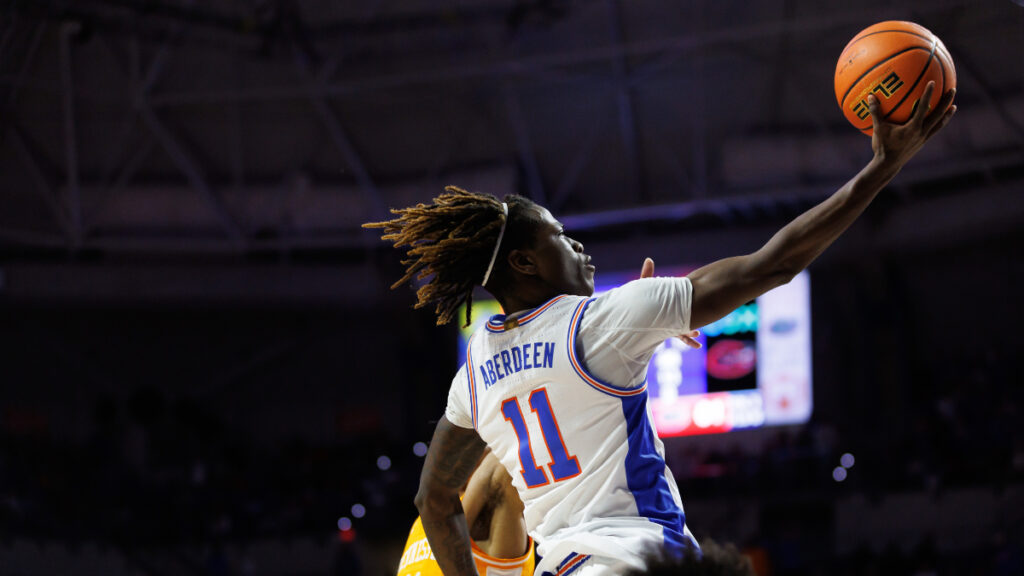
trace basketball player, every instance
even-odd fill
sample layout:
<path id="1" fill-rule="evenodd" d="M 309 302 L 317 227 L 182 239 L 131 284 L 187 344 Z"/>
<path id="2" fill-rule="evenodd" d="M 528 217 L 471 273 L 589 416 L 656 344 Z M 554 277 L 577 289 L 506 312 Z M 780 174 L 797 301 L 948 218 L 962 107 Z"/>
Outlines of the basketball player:
<path id="1" fill-rule="evenodd" d="M 483 576 L 533 576 L 535 560 L 533 541 L 527 533 L 523 513 L 523 505 L 508 473 L 493 454 L 488 451 L 473 473 L 463 493 L 462 504 L 470 533 L 474 559 L 478 572 Z M 423 530 L 421 519 L 417 518 L 409 534 L 396 576 L 443 576 L 433 555 Z M 697 339 L 699 331 L 677 336 L 687 346 L 699 349 L 702 345 Z M 641 271 L 641 278 L 652 277 L 654 272 L 653 262 L 648 259 Z"/>
<path id="2" fill-rule="evenodd" d="M 483 576 L 533 576 L 535 560 L 533 542 L 527 533 L 523 513 L 523 506 L 509 474 L 492 453 L 488 452 L 470 478 L 462 499 L 465 518 L 472 541 L 472 553 L 477 570 Z M 418 518 L 411 529 L 396 576 L 442 576 L 442 572 L 433 555 L 423 530 L 421 519 Z"/>
<path id="3" fill-rule="evenodd" d="M 826 200 L 790 222 L 757 251 L 711 263 L 682 278 L 642 278 L 592 299 L 595 269 L 579 243 L 568 237 L 560 223 L 543 207 L 516 195 L 504 200 L 451 187 L 431 203 L 393 211 L 398 218 L 366 226 L 382 228 L 396 247 L 408 246 L 407 272 L 394 286 L 416 278 L 428 281 L 418 289 L 418 307 L 434 305 L 439 325 L 449 322 L 460 304 L 471 304 L 472 292 L 480 284 L 498 300 L 506 314 L 494 316 L 470 338 L 465 364 L 454 377 L 445 414 L 438 422 L 425 462 L 416 501 L 433 553 L 446 576 L 476 575 L 469 530 L 458 494 L 487 446 L 507 469 L 525 507 L 526 525 L 538 545 L 538 574 L 589 576 L 617 574 L 645 567 L 644 554 L 652 545 L 678 557 L 697 545 L 687 525 L 676 483 L 664 462 L 663 447 L 650 422 L 645 384 L 645 368 L 656 347 L 667 337 L 707 325 L 741 305 L 792 279 L 848 228 L 889 181 L 954 114 L 953 91 L 944 94 L 935 113 L 921 104 L 904 126 L 882 121 L 877 100 L 868 96 L 873 125 L 873 158 L 859 173 Z M 928 103 L 935 87 L 930 81 L 920 101 Z"/>

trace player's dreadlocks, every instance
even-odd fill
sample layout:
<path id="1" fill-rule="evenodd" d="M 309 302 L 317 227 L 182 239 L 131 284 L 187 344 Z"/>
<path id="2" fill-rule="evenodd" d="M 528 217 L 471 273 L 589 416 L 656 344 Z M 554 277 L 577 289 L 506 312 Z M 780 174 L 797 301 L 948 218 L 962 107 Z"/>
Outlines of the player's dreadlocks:
<path id="1" fill-rule="evenodd" d="M 489 285 L 501 274 L 504 260 L 510 250 L 523 244 L 537 219 L 523 209 L 537 205 L 525 197 L 507 195 L 508 215 L 504 213 L 502 202 L 493 195 L 469 192 L 454 186 L 446 186 L 445 192 L 428 204 L 418 204 L 412 207 L 390 210 L 399 217 L 388 221 L 362 224 L 366 228 L 383 228 L 382 240 L 394 241 L 395 249 L 408 245 L 405 275 L 390 287 L 394 289 L 413 279 L 430 280 L 418 289 L 415 309 L 434 303 L 438 325 L 448 324 L 460 304 L 467 303 L 466 326 L 471 324 L 472 294 L 475 286 L 481 283 L 495 249 L 502 226 L 506 227 Z"/>

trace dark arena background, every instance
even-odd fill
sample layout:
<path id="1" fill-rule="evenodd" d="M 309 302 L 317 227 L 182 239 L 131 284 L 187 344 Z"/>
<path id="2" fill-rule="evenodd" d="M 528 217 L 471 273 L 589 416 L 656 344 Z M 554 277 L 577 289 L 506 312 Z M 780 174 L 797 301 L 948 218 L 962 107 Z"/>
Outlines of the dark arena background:
<path id="1" fill-rule="evenodd" d="M 1024 573 L 1024 338 L 1024 7 L 1019 0 L 860 1 L 466 0 L 0 0 L 0 575 L 393 575 L 416 510 L 412 503 L 426 447 L 458 362 L 458 326 L 437 327 L 429 310 L 412 311 L 413 291 L 387 289 L 400 275 L 400 255 L 359 224 L 388 217 L 387 208 L 428 201 L 448 184 L 499 195 L 519 192 L 551 208 L 605 274 L 637 274 L 646 255 L 667 271 L 755 250 L 790 219 L 829 195 L 869 160 L 870 142 L 845 121 L 832 91 L 836 60 L 849 38 L 872 23 L 894 19 L 918 22 L 942 38 L 957 65 L 959 113 L 878 198 L 863 217 L 810 268 L 813 410 L 807 423 L 666 438 L 667 459 L 679 483 L 689 522 L 698 537 L 737 544 L 763 575 L 932 574 L 1005 575 Z"/>

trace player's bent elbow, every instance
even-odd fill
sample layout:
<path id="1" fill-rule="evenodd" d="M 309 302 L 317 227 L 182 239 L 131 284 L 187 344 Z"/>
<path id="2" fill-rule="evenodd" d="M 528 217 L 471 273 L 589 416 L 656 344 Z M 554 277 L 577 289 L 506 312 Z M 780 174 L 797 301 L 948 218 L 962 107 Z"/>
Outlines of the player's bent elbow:
<path id="1" fill-rule="evenodd" d="M 422 483 L 414 498 L 414 503 L 421 516 L 430 516 L 438 507 L 438 498 L 436 492 L 432 493 L 430 489 Z"/>
<path id="2" fill-rule="evenodd" d="M 787 284 L 795 278 L 806 266 L 793 259 L 781 259 L 772 266 L 768 274 L 772 288 L 778 287 Z"/>
<path id="3" fill-rule="evenodd" d="M 771 283 L 772 284 L 771 289 L 779 287 L 789 283 L 802 271 L 802 268 L 797 268 L 792 267 L 788 268 L 785 268 L 779 271 L 772 276 Z"/>
<path id="4" fill-rule="evenodd" d="M 451 498 L 442 491 L 432 487 L 428 484 L 422 482 L 414 499 L 414 503 L 422 518 L 434 518 L 443 516 L 449 511 Z M 457 492 L 454 497 L 457 504 L 459 502 Z"/>

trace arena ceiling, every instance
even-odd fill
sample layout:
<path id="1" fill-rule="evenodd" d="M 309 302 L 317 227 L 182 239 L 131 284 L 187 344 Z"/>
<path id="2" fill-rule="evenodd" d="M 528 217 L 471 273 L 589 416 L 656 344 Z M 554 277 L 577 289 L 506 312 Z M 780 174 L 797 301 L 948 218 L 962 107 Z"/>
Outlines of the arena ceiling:
<path id="1" fill-rule="evenodd" d="M 958 118 L 902 174 L 875 214 L 888 217 L 894 242 L 921 227 L 925 243 L 960 229 L 988 234 L 1024 223 L 1024 57 L 1024 7 L 1014 0 L 820 2 L 816 0 L 666 2 L 662 0 L 219 0 L 2 0 L 0 12 L 0 245 L 11 286 L 17 266 L 43 261 L 60 268 L 119 255 L 186 259 L 319 252 L 370 266 L 381 244 L 358 223 L 387 216 L 387 207 L 427 200 L 448 183 L 497 194 L 518 192 L 540 200 L 585 238 L 613 237 L 624 229 L 698 231 L 710 226 L 735 231 L 779 220 L 822 198 L 857 171 L 870 155 L 868 140 L 846 123 L 835 101 L 832 78 L 838 53 L 857 31 L 879 20 L 900 19 L 921 22 L 944 40 L 958 66 Z"/>

